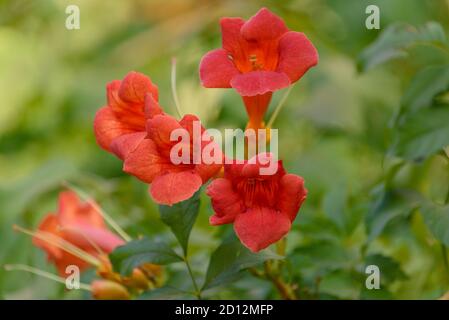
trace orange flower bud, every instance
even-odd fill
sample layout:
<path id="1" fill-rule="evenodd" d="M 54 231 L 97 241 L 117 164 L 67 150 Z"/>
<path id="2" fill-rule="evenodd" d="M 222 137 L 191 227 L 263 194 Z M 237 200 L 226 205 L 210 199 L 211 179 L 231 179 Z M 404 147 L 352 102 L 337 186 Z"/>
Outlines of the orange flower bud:
<path id="1" fill-rule="evenodd" d="M 92 294 L 95 299 L 102 300 L 126 300 L 130 299 L 130 295 L 128 291 L 125 287 L 118 283 L 108 280 L 96 280 L 91 283 L 92 290 Z"/>
<path id="2" fill-rule="evenodd" d="M 144 273 L 139 268 L 135 268 L 132 273 L 129 277 L 124 277 L 122 281 L 122 282 L 125 286 L 139 289 L 146 290 L 148 289 L 150 285 L 150 281 L 149 280 Z"/>

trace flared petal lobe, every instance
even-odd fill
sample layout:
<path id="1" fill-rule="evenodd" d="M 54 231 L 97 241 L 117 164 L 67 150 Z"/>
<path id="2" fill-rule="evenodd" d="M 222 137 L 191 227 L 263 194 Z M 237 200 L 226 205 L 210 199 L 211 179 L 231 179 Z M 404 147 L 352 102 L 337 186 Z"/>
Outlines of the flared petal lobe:
<path id="1" fill-rule="evenodd" d="M 210 217 L 210 225 L 219 225 L 223 224 L 232 223 L 237 215 L 243 211 L 244 207 L 242 202 L 238 194 L 233 190 L 232 183 L 226 179 L 220 178 L 215 180 L 208 186 L 206 194 L 211 198 L 212 206 L 214 210 L 215 214 Z"/>
<path id="2" fill-rule="evenodd" d="M 153 96 L 156 101 L 158 100 L 158 90 L 157 86 L 153 84 L 151 80 L 143 74 L 136 72 L 131 72 L 126 75 L 119 89 L 118 93 L 121 99 L 126 102 L 141 105 L 143 105 L 146 94 L 149 93 Z"/>
<path id="3" fill-rule="evenodd" d="M 157 175 L 150 186 L 150 193 L 153 199 L 159 204 L 170 205 L 189 199 L 197 191 L 198 191 L 202 184 L 202 179 L 197 173 L 190 171 L 182 171 L 178 172 L 168 172 L 164 174 Z"/>
<path id="4" fill-rule="evenodd" d="M 118 120 L 110 107 L 103 107 L 97 111 L 94 121 L 94 131 L 97 142 L 100 146 L 107 151 L 110 151 L 110 147 L 113 140 L 123 135 L 135 132 L 134 128 L 130 126 L 125 123 Z"/>
<path id="5" fill-rule="evenodd" d="M 240 74 L 234 77 L 231 81 L 231 86 L 236 89 L 239 94 L 243 96 L 249 96 L 262 95 L 266 93 L 275 91 L 290 86 L 290 80 L 286 74 L 278 72 L 270 71 L 254 71 L 252 72 Z"/>
<path id="6" fill-rule="evenodd" d="M 200 77 L 202 85 L 207 88 L 232 88 L 230 83 L 234 76 L 240 73 L 239 72 L 230 59 L 227 52 L 222 49 L 216 49 L 206 54 L 202 59 L 200 63 Z"/>
<path id="7" fill-rule="evenodd" d="M 284 34 L 279 41 L 279 63 L 277 69 L 278 72 L 285 73 L 289 78 L 292 84 L 297 81 L 312 67 L 318 64 L 318 53 L 313 45 L 303 33 L 290 31 Z"/>
<path id="8" fill-rule="evenodd" d="M 307 191 L 304 186 L 304 179 L 296 175 L 290 174 L 286 174 L 281 178 L 280 185 L 280 196 L 278 202 L 278 209 L 289 217 L 292 223 L 295 219 L 299 209 L 306 198 L 307 194 Z"/>
<path id="9" fill-rule="evenodd" d="M 237 215 L 234 224 L 234 228 L 237 235 L 244 245 L 254 252 L 257 252 L 280 240 L 283 237 L 289 232 L 291 225 L 291 221 L 286 215 L 266 207 L 255 207 L 247 210 L 245 213 Z"/>
<path id="10" fill-rule="evenodd" d="M 257 41 L 276 39 L 278 38 L 288 31 L 288 29 L 283 20 L 271 12 L 266 8 L 262 8 L 242 26 L 241 30 L 242 36 L 248 40 L 259 40 Z"/>
<path id="11" fill-rule="evenodd" d="M 124 162 L 123 170 L 127 173 L 131 174 L 143 181 L 147 183 L 151 183 L 158 174 L 159 174 L 169 165 L 159 153 L 156 146 L 155 142 L 149 139 L 144 139 L 138 146 L 135 150 L 128 155 Z"/>

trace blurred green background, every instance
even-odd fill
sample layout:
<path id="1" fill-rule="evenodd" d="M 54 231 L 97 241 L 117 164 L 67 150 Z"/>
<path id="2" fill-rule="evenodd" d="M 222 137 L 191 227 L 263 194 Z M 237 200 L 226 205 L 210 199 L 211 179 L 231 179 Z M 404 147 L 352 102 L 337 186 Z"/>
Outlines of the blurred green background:
<path id="1" fill-rule="evenodd" d="M 309 195 L 288 238 L 288 271 L 285 276 L 298 284 L 300 297 L 315 299 L 354 299 L 375 298 L 398 299 L 435 299 L 449 290 L 449 268 L 445 262 L 446 246 L 449 242 L 449 209 L 431 206 L 444 204 L 449 184 L 448 162 L 440 148 L 449 140 L 447 107 L 433 106 L 435 97 L 449 88 L 448 72 L 417 83 L 408 100 L 403 96 L 415 76 L 430 66 L 448 64 L 448 50 L 440 45 L 428 46 L 423 38 L 407 47 L 407 35 L 392 36 L 385 46 L 369 47 L 391 25 L 400 22 L 419 27 L 433 20 L 447 31 L 449 24 L 449 1 L 429 0 L 299 0 L 271 1 L 139 0 L 131 1 L 69 0 L 0 0 L 0 263 L 25 263 L 51 272 L 55 269 L 46 262 L 44 253 L 32 246 L 30 237 L 12 232 L 12 223 L 34 228 L 45 213 L 56 210 L 57 196 L 64 181 L 70 181 L 90 194 L 133 236 L 141 234 L 157 235 L 175 241 L 160 221 L 157 209 L 147 193 L 147 186 L 121 171 L 121 161 L 97 147 L 92 128 L 95 111 L 105 104 L 105 84 L 133 70 L 145 73 L 159 86 L 160 101 L 168 113 L 175 114 L 170 89 L 170 64 L 173 56 L 177 59 L 178 93 L 183 111 L 198 114 L 208 128 L 244 128 L 247 116 L 239 97 L 233 90 L 205 89 L 199 85 L 198 62 L 206 52 L 221 45 L 218 18 L 224 16 L 239 16 L 247 19 L 264 6 L 281 16 L 292 30 L 305 32 L 318 49 L 321 61 L 295 87 L 275 124 L 279 128 L 280 154 L 288 171 L 305 177 Z M 21 272 L 6 272 L 0 270 L 0 299 L 80 298 L 79 292 L 65 292 L 61 285 Z M 216 248 L 225 227 L 210 227 L 207 221 L 212 212 L 208 199 L 204 197 L 201 211 L 191 237 L 193 266 L 197 277 L 203 278 L 210 253 Z M 205 297 L 226 298 L 279 298 L 269 283 L 253 278 L 248 274 L 239 281 L 208 293 Z M 379 265 L 381 272 L 381 290 L 364 290 L 367 264 Z M 381 30 L 367 30 L 365 8 L 370 4 L 379 5 L 381 17 Z M 78 4 L 81 15 L 81 29 L 67 31 L 65 7 Z M 366 69 L 367 47 L 396 59 Z M 401 122 L 398 115 L 411 98 L 428 113 L 413 115 Z M 188 280 L 182 267 L 172 266 L 170 282 L 182 285 Z M 277 92 L 269 112 L 284 93 Z M 406 46 L 395 51 L 390 48 L 398 44 Z M 419 209 L 424 202 L 428 211 Z"/>

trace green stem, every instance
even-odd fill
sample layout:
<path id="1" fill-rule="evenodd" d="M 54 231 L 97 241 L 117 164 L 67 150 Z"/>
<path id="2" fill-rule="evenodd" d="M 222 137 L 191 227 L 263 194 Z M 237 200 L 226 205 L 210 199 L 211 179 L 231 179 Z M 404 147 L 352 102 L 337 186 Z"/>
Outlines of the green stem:
<path id="1" fill-rule="evenodd" d="M 287 90 L 286 92 L 276 107 L 267 124 L 267 128 L 271 128 L 279 113 L 286 101 L 294 85 L 291 85 Z"/>
<path id="2" fill-rule="evenodd" d="M 189 262 L 186 256 L 184 256 L 184 261 L 185 263 L 194 288 L 196 297 L 200 300 L 202 299 L 201 296 L 201 291 L 198 286 L 197 284 L 194 276 Z"/>
<path id="3" fill-rule="evenodd" d="M 177 93 L 176 82 L 176 59 L 174 58 L 172 59 L 171 78 L 171 86 L 172 94 L 177 112 L 179 117 L 182 118 L 182 114 L 178 97 Z"/>
<path id="4" fill-rule="evenodd" d="M 441 243 L 441 250 L 443 258 L 444 265 L 447 277 L 447 280 L 449 284 L 449 261 L 447 253 L 447 248 L 445 244 L 443 243 Z M 448 189 L 444 204 L 447 205 L 449 204 L 449 186 Z M 446 155 L 446 159 L 448 163 L 448 169 L 449 167 L 449 157 L 445 154 Z"/>
<path id="5" fill-rule="evenodd" d="M 441 244 L 441 250 L 443 258 L 444 266 L 446 272 L 447 278 L 448 283 L 449 281 L 449 261 L 447 253 L 447 248 L 442 242 Z"/>

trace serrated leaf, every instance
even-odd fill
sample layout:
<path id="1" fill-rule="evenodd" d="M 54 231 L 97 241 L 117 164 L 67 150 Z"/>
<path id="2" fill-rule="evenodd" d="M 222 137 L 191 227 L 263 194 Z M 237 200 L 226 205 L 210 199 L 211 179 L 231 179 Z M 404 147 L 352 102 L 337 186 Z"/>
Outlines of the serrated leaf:
<path id="1" fill-rule="evenodd" d="M 162 265 L 183 261 L 183 259 L 178 255 L 165 243 L 158 240 L 143 238 L 142 239 L 134 240 L 126 244 L 115 249 L 109 256 L 111 262 L 115 270 L 119 272 L 123 275 L 129 275 L 133 269 L 145 263 L 150 263 Z"/>
<path id="2" fill-rule="evenodd" d="M 391 155 L 401 157 L 408 160 L 417 161 L 421 161 L 439 151 L 443 148 L 449 145 L 449 106 L 441 106 L 422 110 L 409 117 L 406 122 L 397 129 L 394 136 L 392 145 L 389 151 Z"/>
<path id="3" fill-rule="evenodd" d="M 283 257 L 267 250 L 257 253 L 253 253 L 241 244 L 239 240 L 234 236 L 225 239 L 221 245 L 215 250 L 211 257 L 202 291 L 229 283 L 238 279 L 244 269 L 256 266 L 268 260 L 276 260 L 283 259 Z"/>
<path id="4" fill-rule="evenodd" d="M 446 46 L 447 42 L 444 30 L 440 24 L 435 22 L 429 22 L 420 28 L 416 28 L 410 25 L 401 23 L 392 25 L 385 29 L 376 40 L 361 53 L 358 59 L 358 70 L 365 71 L 375 66 L 393 59 L 408 56 L 407 49 L 414 45 L 423 44 L 427 45 Z"/>
<path id="5" fill-rule="evenodd" d="M 189 199 L 185 201 L 175 204 L 171 206 L 160 205 L 159 209 L 160 213 L 161 219 L 171 230 L 174 234 L 178 240 L 180 244 L 183 249 L 185 255 L 187 255 L 187 250 L 189 237 L 193 226 L 195 222 L 199 212 L 200 200 L 200 191 L 198 191 Z"/>
<path id="6" fill-rule="evenodd" d="M 420 210 L 424 218 L 425 223 L 435 238 L 445 245 L 449 247 L 449 205 L 438 205 L 430 202 L 426 202 L 421 208 Z"/>

